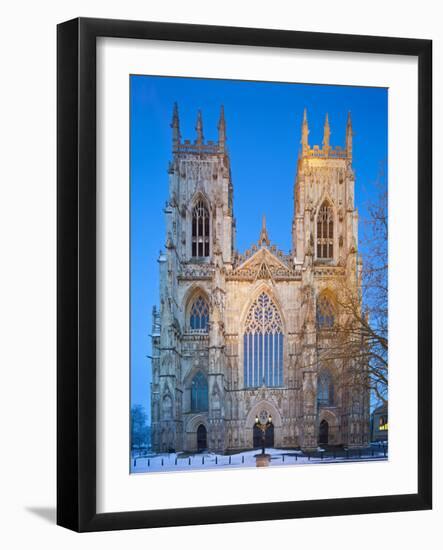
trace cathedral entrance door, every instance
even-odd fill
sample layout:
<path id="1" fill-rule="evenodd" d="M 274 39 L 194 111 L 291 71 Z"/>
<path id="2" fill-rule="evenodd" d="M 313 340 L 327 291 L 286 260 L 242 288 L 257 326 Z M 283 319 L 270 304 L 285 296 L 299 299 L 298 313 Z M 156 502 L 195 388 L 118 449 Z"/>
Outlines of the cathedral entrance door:
<path id="1" fill-rule="evenodd" d="M 253 430 L 253 448 L 260 448 L 263 446 L 262 435 L 262 431 L 254 423 Z M 274 426 L 271 422 L 265 433 L 265 447 L 270 448 L 274 447 Z"/>
<path id="2" fill-rule="evenodd" d="M 323 419 L 320 423 L 319 430 L 318 443 L 321 444 L 328 444 L 329 429 L 329 425 L 327 421 Z"/>
<path id="3" fill-rule="evenodd" d="M 197 447 L 198 451 L 202 451 L 206 449 L 207 449 L 207 431 L 204 425 L 200 424 L 197 430 Z"/>

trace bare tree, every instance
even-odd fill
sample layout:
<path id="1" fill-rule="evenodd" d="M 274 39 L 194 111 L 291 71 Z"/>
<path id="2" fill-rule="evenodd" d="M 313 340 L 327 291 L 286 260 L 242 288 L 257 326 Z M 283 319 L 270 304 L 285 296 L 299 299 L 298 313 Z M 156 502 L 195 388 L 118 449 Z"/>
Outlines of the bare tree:
<path id="1" fill-rule="evenodd" d="M 340 359 L 365 367 L 361 369 L 350 369 L 351 377 L 347 383 L 351 385 L 368 384 L 378 400 L 386 404 L 388 396 L 388 261 L 387 246 L 388 240 L 387 197 L 386 187 L 382 177 L 376 184 L 376 198 L 367 205 L 367 217 L 363 222 L 363 233 L 360 239 L 361 254 L 357 257 L 357 250 L 352 246 L 344 263 L 351 272 L 356 272 L 357 276 L 353 279 L 349 277 L 338 277 L 333 284 L 338 315 L 333 327 L 329 330 L 328 345 L 323 347 L 322 354 L 323 359 Z"/>

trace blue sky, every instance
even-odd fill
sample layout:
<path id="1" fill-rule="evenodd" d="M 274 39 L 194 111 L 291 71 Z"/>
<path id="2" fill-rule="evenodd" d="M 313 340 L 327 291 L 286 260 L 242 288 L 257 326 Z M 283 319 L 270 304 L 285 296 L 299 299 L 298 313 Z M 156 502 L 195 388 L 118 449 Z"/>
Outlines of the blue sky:
<path id="1" fill-rule="evenodd" d="M 171 121 L 173 102 L 178 101 L 182 139 L 194 140 L 197 111 L 202 109 L 204 138 L 217 140 L 217 127 L 220 105 L 224 105 L 234 190 L 234 211 L 237 222 L 237 248 L 241 252 L 257 241 L 260 230 L 262 215 L 266 215 L 268 230 L 271 241 L 287 253 L 291 247 L 291 227 L 293 212 L 293 191 L 300 140 L 303 109 L 308 108 L 309 145 L 322 144 L 324 119 L 327 111 L 331 128 L 331 145 L 344 145 L 347 114 L 351 110 L 354 130 L 353 165 L 356 175 L 355 197 L 361 223 L 366 213 L 365 204 L 373 198 L 375 181 L 382 163 L 387 161 L 387 117 L 388 89 L 373 88 L 199 79 L 132 75 L 130 83 L 131 143 L 130 147 L 131 205 L 131 404 L 140 403 L 145 407 L 149 418 L 150 362 L 147 357 L 151 352 L 151 307 L 158 304 L 158 255 L 165 241 L 163 209 L 168 193 L 167 167 L 171 157 Z"/>

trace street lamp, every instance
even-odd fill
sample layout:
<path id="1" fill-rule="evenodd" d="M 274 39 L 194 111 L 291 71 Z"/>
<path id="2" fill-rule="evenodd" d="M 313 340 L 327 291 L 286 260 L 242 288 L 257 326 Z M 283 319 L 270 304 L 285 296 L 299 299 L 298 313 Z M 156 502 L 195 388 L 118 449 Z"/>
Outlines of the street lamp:
<path id="1" fill-rule="evenodd" d="M 269 414 L 268 418 L 266 423 L 262 423 L 259 418 L 260 417 L 256 416 L 255 421 L 255 426 L 259 429 L 261 430 L 262 448 L 262 453 L 264 456 L 265 452 L 265 443 L 266 431 L 271 427 L 272 423 L 272 416 Z"/>

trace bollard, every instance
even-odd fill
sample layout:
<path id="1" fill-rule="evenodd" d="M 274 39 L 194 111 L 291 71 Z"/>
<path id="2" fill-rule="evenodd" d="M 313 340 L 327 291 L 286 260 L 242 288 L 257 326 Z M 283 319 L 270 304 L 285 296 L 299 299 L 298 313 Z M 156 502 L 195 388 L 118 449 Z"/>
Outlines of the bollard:
<path id="1" fill-rule="evenodd" d="M 321 451 L 320 455 L 321 453 L 321 460 L 323 460 L 324 455 L 324 451 Z"/>
<path id="2" fill-rule="evenodd" d="M 162 457 L 161 462 L 161 466 L 165 465 L 164 464 L 164 460 Z"/>
<path id="3" fill-rule="evenodd" d="M 150 467 L 150 459 L 148 459 L 148 467 Z"/>
<path id="4" fill-rule="evenodd" d="M 231 456 L 229 456 L 229 465 L 231 465 Z"/>
<path id="5" fill-rule="evenodd" d="M 133 465 L 135 468 L 136 466 L 136 458 L 134 458 Z"/>
<path id="6" fill-rule="evenodd" d="M 295 461 L 297 461 L 297 453 L 295 456 Z"/>
<path id="7" fill-rule="evenodd" d="M 334 448 L 333 455 L 334 461 L 336 458 L 336 452 Z"/>
<path id="8" fill-rule="evenodd" d="M 218 463 L 218 457 L 216 454 L 215 462 L 216 466 Z"/>
<path id="9" fill-rule="evenodd" d="M 309 453 L 308 454 L 308 459 L 310 462 L 311 457 Z"/>
<path id="10" fill-rule="evenodd" d="M 175 459 L 175 465 L 177 465 L 177 456 Z"/>
<path id="11" fill-rule="evenodd" d="M 286 461 L 285 460 L 285 455 L 282 455 L 282 462 Z"/>
<path id="12" fill-rule="evenodd" d="M 202 458 L 202 465 L 204 465 L 204 455 Z"/>
<path id="13" fill-rule="evenodd" d="M 244 455 L 242 455 L 242 464 L 244 464 Z"/>
<path id="14" fill-rule="evenodd" d="M 188 465 L 191 465 L 191 458 L 189 457 L 188 461 Z"/>

